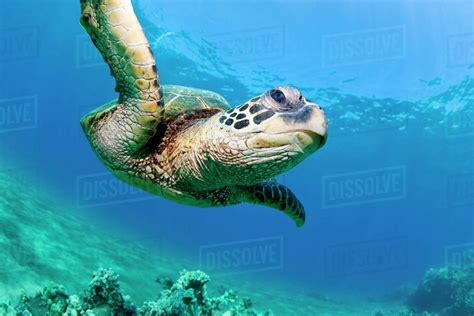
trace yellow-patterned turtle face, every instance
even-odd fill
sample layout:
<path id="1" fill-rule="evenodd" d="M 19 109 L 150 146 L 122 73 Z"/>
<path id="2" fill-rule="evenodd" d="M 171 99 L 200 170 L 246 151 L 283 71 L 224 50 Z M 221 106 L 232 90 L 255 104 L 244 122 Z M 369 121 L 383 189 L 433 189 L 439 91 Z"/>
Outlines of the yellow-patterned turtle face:
<path id="1" fill-rule="evenodd" d="M 290 154 L 298 161 L 320 148 L 325 144 L 327 137 L 327 124 L 324 112 L 320 106 L 304 98 L 298 89 L 287 87 L 277 87 L 257 97 L 252 99 L 244 104 L 226 112 L 219 119 L 220 123 L 227 126 L 244 135 L 248 149 L 252 149 L 255 153 L 251 156 L 269 157 L 273 155 L 280 155 L 285 152 Z"/>

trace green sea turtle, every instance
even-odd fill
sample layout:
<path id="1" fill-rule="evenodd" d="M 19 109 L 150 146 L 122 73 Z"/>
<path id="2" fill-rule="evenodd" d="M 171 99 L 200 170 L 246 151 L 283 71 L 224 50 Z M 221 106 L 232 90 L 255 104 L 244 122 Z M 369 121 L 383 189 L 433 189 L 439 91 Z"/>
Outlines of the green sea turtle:
<path id="1" fill-rule="evenodd" d="M 322 108 L 303 97 L 297 89 L 286 87 L 277 87 L 232 109 L 223 97 L 216 93 L 200 89 L 161 85 L 152 51 L 135 14 L 130 0 L 81 0 L 81 23 L 108 65 L 116 81 L 116 88 L 119 98 L 85 115 L 81 120 L 81 125 L 96 155 L 112 173 L 122 181 L 146 191 L 180 203 L 203 207 L 218 207 L 246 202 L 265 205 L 286 212 L 300 227 L 305 222 L 305 215 L 303 206 L 288 188 L 276 182 L 273 178 L 293 167 L 326 143 L 326 119 Z"/>

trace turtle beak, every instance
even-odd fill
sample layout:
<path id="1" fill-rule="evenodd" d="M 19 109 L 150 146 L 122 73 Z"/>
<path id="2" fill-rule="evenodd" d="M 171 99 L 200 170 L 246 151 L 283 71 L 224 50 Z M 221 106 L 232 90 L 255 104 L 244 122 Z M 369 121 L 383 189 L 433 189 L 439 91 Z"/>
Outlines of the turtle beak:
<path id="1" fill-rule="evenodd" d="M 321 107 L 314 103 L 306 102 L 296 111 L 289 112 L 282 115 L 271 120 L 266 121 L 261 125 L 264 132 L 256 134 L 247 141 L 249 148 L 261 149 L 276 148 L 281 148 L 285 150 L 309 154 L 321 148 L 327 142 L 327 126 L 325 114 Z"/>
<path id="2" fill-rule="evenodd" d="M 304 126 L 302 126 L 302 130 L 307 130 L 308 132 L 317 134 L 320 137 L 324 139 L 323 146 L 326 141 L 327 137 L 327 123 L 325 114 L 322 108 L 318 105 L 314 103 L 307 102 L 307 106 L 312 109 L 310 115 L 308 115 L 307 119 L 302 122 Z"/>
<path id="3" fill-rule="evenodd" d="M 296 134 L 297 141 L 301 148 L 311 152 L 315 151 L 324 146 L 327 140 L 327 121 L 324 112 L 320 106 L 316 104 L 307 102 L 306 105 L 306 110 L 303 117 L 293 123 L 294 127 L 293 130 Z"/>

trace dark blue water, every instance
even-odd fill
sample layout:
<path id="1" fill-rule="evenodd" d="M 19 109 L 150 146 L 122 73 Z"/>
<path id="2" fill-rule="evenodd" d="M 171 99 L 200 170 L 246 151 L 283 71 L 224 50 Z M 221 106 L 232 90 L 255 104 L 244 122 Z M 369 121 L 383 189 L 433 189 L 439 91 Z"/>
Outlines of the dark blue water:
<path id="1" fill-rule="evenodd" d="M 57 200 L 82 214 L 160 242 L 162 248 L 178 252 L 195 266 L 216 274 L 237 274 L 254 279 L 279 280 L 308 287 L 351 292 L 364 295 L 390 290 L 418 280 L 427 268 L 470 259 L 465 255 L 474 248 L 474 79 L 474 46 L 473 3 L 469 1 L 394 1 L 381 3 L 353 1 L 202 1 L 135 1 L 135 9 L 154 51 L 162 82 L 208 89 L 221 93 L 233 107 L 277 85 L 290 85 L 301 89 L 305 96 L 324 107 L 329 121 L 329 138 L 326 146 L 295 168 L 280 177 L 280 181 L 291 188 L 306 206 L 308 222 L 299 230 L 283 215 L 272 209 L 245 204 L 221 209 L 200 209 L 153 197 L 122 184 L 113 178 L 96 158 L 80 129 L 79 120 L 82 115 L 116 97 L 113 79 L 79 23 L 79 1 L 0 1 L 0 143 L 2 154 L 11 164 L 2 167 L 21 177 L 28 175 L 29 187 L 53 191 Z M 223 262 L 224 251 L 237 251 L 236 257 Z"/>

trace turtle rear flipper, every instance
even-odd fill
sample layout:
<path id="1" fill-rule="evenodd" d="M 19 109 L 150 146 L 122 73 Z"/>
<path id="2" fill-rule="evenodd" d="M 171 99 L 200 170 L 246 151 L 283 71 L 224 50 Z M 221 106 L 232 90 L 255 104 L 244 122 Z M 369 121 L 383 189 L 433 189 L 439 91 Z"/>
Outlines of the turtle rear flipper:
<path id="1" fill-rule="evenodd" d="M 131 155 L 149 141 L 162 119 L 162 94 L 155 62 L 151 49 L 135 14 L 130 0 L 81 0 L 81 15 L 80 22 L 90 36 L 92 41 L 99 51 L 110 68 L 112 74 L 116 80 L 116 90 L 119 94 L 118 104 L 113 111 L 108 111 L 110 115 L 107 121 L 100 124 L 101 131 L 94 130 L 95 115 L 88 115 L 89 119 L 83 120 L 82 124 L 89 138 L 91 133 L 100 134 L 108 139 L 108 144 L 95 144 L 105 150 L 110 150 Z M 92 135 L 93 141 L 99 143 L 102 136 L 98 135 Z M 111 143 L 118 144 L 123 148 L 106 148 Z M 116 135 L 114 139 L 110 139 L 111 135 Z M 100 110 L 101 115 L 105 114 Z"/>
<path id="2" fill-rule="evenodd" d="M 239 187 L 241 191 L 243 202 L 247 202 L 255 204 L 259 204 L 274 208 L 282 211 L 293 219 L 298 227 L 304 226 L 305 218 L 305 212 L 302 204 L 291 190 L 285 186 L 277 183 L 276 181 L 267 181 L 256 185 Z"/>

